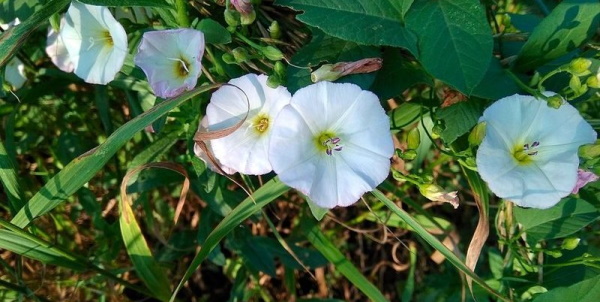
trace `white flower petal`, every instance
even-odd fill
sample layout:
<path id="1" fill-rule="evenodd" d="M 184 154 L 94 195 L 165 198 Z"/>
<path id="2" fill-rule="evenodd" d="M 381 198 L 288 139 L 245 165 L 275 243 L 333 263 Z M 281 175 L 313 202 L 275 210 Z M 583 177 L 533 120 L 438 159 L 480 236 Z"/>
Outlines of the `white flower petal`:
<path id="1" fill-rule="evenodd" d="M 15 90 L 21 88 L 27 80 L 25 73 L 24 65 L 22 61 L 15 57 L 8 62 L 6 66 L 5 73 L 5 79 Z"/>
<path id="2" fill-rule="evenodd" d="M 191 29 L 176 29 L 170 30 L 153 31 L 144 33 L 136 55 L 134 59 L 135 64 L 141 67 L 145 73 L 155 94 L 160 97 L 167 98 L 174 97 L 184 92 L 193 89 L 197 83 L 197 79 L 201 72 L 201 61 L 204 50 L 204 36 L 202 32 Z"/>
<path id="3" fill-rule="evenodd" d="M 195 155 L 205 162 L 210 169 L 215 172 L 221 174 L 221 171 L 217 168 L 215 164 L 218 164 L 223 172 L 228 174 L 232 174 L 236 171 L 228 167 L 224 166 L 213 156 L 213 159 L 217 162 L 213 162 L 202 148 L 196 143 L 194 145 L 194 151 Z M 208 120 L 206 116 L 200 121 L 198 132 L 206 132 L 208 129 Z M 204 141 L 208 152 L 214 155 L 210 141 Z"/>
<path id="4" fill-rule="evenodd" d="M 353 84 L 336 84 L 328 82 L 320 82 L 301 89 L 296 92 L 290 104 L 281 111 L 274 123 L 269 152 L 269 157 L 274 170 L 278 175 L 281 181 L 307 195 L 318 207 L 331 208 L 338 206 L 348 206 L 354 203 L 365 193 L 379 185 L 389 175 L 390 159 L 394 150 L 389 128 L 389 120 L 375 95 L 363 90 Z M 320 145 L 325 134 L 325 145 Z M 326 138 L 335 139 L 334 143 Z"/>
<path id="5" fill-rule="evenodd" d="M 53 27 L 49 27 L 47 37 L 47 42 L 45 50 L 46 54 L 50 57 L 51 61 L 61 70 L 65 72 L 73 72 L 74 68 L 74 65 L 69 56 L 68 50 L 67 50 L 63 41 L 58 32 L 54 31 Z M 64 16 L 61 20 L 61 28 L 65 23 Z"/>
<path id="6" fill-rule="evenodd" d="M 477 166 L 482 179 L 486 181 L 491 191 L 499 197 L 509 200 L 520 206 L 543 208 L 551 207 L 570 193 L 576 183 L 579 160 L 577 152 L 580 145 L 594 142 L 597 135 L 590 125 L 582 118 L 574 107 L 567 103 L 556 109 L 548 107 L 545 101 L 539 100 L 531 96 L 514 95 L 499 100 L 486 109 L 481 120 L 486 122 L 486 135 L 477 152 Z M 525 157 L 519 161 L 518 156 Z"/>
<path id="7" fill-rule="evenodd" d="M 248 109 L 248 101 L 250 105 L 250 110 L 246 120 L 242 126 L 231 134 L 225 137 L 212 140 L 211 144 L 215 157 L 224 165 L 244 174 L 260 175 L 270 172 L 272 168 L 268 156 L 268 150 L 274 122 L 276 116 L 283 107 L 289 103 L 291 96 L 285 87 L 271 88 L 266 85 L 267 77 L 262 75 L 249 74 L 232 80 L 228 83 L 237 87 L 226 85 L 218 89 L 211 97 L 211 101 L 207 107 L 206 114 L 208 120 L 209 130 L 214 131 L 233 126 L 243 119 Z M 256 127 L 257 120 L 264 119 L 268 120 L 266 129 L 262 132 L 258 131 Z"/>
<path id="8" fill-rule="evenodd" d="M 120 70 L 127 54 L 127 36 L 123 28 L 111 14 L 108 8 L 83 4 L 73 0 L 65 16 L 65 25 L 61 26 L 60 35 L 74 65 L 74 73 L 88 83 L 101 84 L 106 84 L 114 79 L 116 75 Z"/>

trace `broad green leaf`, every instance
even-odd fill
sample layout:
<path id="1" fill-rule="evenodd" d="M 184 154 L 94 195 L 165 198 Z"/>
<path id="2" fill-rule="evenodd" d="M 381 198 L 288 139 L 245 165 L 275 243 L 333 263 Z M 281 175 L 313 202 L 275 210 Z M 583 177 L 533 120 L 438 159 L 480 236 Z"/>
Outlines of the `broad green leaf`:
<path id="1" fill-rule="evenodd" d="M 92 5 L 101 6 L 109 6 L 113 7 L 120 6 L 139 6 L 160 7 L 164 7 L 168 8 L 173 6 L 167 1 L 163 0 L 79 0 L 80 2 Z"/>
<path id="2" fill-rule="evenodd" d="M 406 27 L 417 34 L 419 51 L 417 57 L 427 71 L 432 75 L 466 94 L 470 95 L 488 69 L 493 49 L 493 40 L 491 30 L 486 19 L 483 6 L 476 0 L 442 0 L 438 1 L 416 0 L 406 15 Z"/>
<path id="3" fill-rule="evenodd" d="M 600 276 L 596 276 L 567 287 L 561 287 L 553 289 L 536 297 L 532 302 L 561 302 L 565 301 L 590 302 L 597 302 L 600 296 Z"/>
<path id="4" fill-rule="evenodd" d="M 244 229 L 235 231 L 231 241 L 230 241 L 244 261 L 245 265 L 252 271 L 256 273 L 260 271 L 274 277 L 276 276 L 276 269 L 274 256 L 268 248 L 256 242 L 260 236 L 254 236 L 248 231 Z"/>
<path id="5" fill-rule="evenodd" d="M 424 83 L 433 86 L 433 81 L 429 75 L 418 65 L 407 58 L 398 49 L 388 48 L 384 50 L 383 59 L 383 67 L 378 71 L 374 82 L 370 90 L 377 94 L 382 101 L 394 97 L 401 95 L 407 89 L 418 83 Z"/>
<path id="6" fill-rule="evenodd" d="M 62 170 L 45 184 L 23 207 L 10 222 L 20 227 L 25 227 L 34 219 L 50 211 L 74 193 L 94 176 L 122 146 L 137 133 L 141 131 L 148 125 L 181 104 L 188 99 L 219 86 L 219 83 L 200 87 L 169 100 L 165 101 L 133 119 L 114 131 L 105 142 L 72 161 Z"/>
<path id="7" fill-rule="evenodd" d="M 600 5 L 597 0 L 565 0 L 555 7 L 549 15 L 540 22 L 531 35 L 521 50 L 514 64 L 514 68 L 519 71 L 528 71 L 536 68 L 550 61 L 568 53 L 578 47 L 582 45 L 595 34 L 600 23 Z"/>
<path id="8" fill-rule="evenodd" d="M 9 203 L 9 207 L 13 215 L 21 208 L 24 203 L 22 193 L 15 168 L 14 164 L 12 160 L 6 151 L 4 144 L 0 139 L 0 179 Z"/>
<path id="9" fill-rule="evenodd" d="M 504 301 L 508 301 L 510 300 L 497 292 L 488 285 L 471 270 L 467 267 L 463 261 L 459 259 L 456 255 L 434 236 L 431 234 L 408 213 L 399 207 L 385 196 L 380 190 L 374 190 L 372 193 L 375 197 L 385 204 L 389 209 L 403 220 L 411 227 L 412 227 L 419 236 L 437 250 L 445 256 L 447 260 L 451 263 L 460 271 L 470 277 L 485 290 L 500 300 Z"/>
<path id="10" fill-rule="evenodd" d="M 437 116 L 444 121 L 445 128 L 441 134 L 441 137 L 447 145 L 454 142 L 457 138 L 466 133 L 475 125 L 481 116 L 483 111 L 481 104 L 473 100 L 470 100 L 457 103 L 445 108 L 443 108 L 436 112 Z"/>
<path id="11" fill-rule="evenodd" d="M 255 213 L 259 211 L 266 205 L 290 189 L 276 178 L 271 180 L 262 186 L 252 194 L 252 198 L 248 197 L 224 218 L 221 221 L 208 236 L 201 248 L 192 261 L 171 297 L 170 301 L 174 302 L 178 292 L 199 267 L 209 254 L 219 243 L 222 239 L 245 220 Z"/>
<path id="12" fill-rule="evenodd" d="M 325 34 L 321 31 L 317 29 L 313 29 L 313 36 L 311 42 L 299 50 L 291 59 L 292 64 L 303 67 L 306 66 L 315 67 L 324 62 L 332 64 L 337 62 L 354 61 L 371 57 L 380 57 L 381 53 L 376 47 L 360 45 L 355 43 L 342 40 Z M 292 93 L 303 87 L 313 83 L 310 78 L 310 71 L 306 69 L 299 69 L 290 65 L 287 70 L 287 87 Z M 376 76 L 376 72 L 366 74 L 356 74 L 343 77 L 335 82 L 352 83 L 359 85 L 362 89 L 368 89 L 372 84 Z"/>
<path id="13" fill-rule="evenodd" d="M 204 33 L 204 37 L 207 44 L 226 44 L 232 41 L 231 34 L 227 29 L 217 22 L 209 18 L 207 18 L 202 20 L 197 24 L 196 28 Z"/>
<path id="14" fill-rule="evenodd" d="M 144 283 L 150 291 L 154 293 L 156 297 L 164 301 L 168 300 L 171 292 L 166 273 L 160 265 L 155 259 L 143 235 L 131 208 L 127 200 L 119 202 L 120 214 L 119 222 L 120 226 L 121 234 L 124 243 L 128 254 L 134 266 L 136 274 Z"/>
<path id="15" fill-rule="evenodd" d="M 526 233 L 528 242 L 535 243 L 540 240 L 547 239 L 561 238 L 573 234 L 599 218 L 600 212 L 592 205 L 583 199 L 571 198 L 565 198 L 556 205 L 548 209 L 539 209 L 514 207 L 513 211 L 516 221 L 522 225 L 523 229 Z"/>
<path id="16" fill-rule="evenodd" d="M 334 264 L 337 270 L 372 301 L 388 301 L 379 290 L 376 286 L 371 283 L 344 255 L 321 231 L 315 220 L 310 219 L 306 216 L 301 220 L 300 227 L 306 235 L 307 240 L 320 252 L 328 259 L 330 263 Z"/>
<path id="17" fill-rule="evenodd" d="M 486 99 L 497 100 L 504 97 L 519 93 L 521 90 L 509 74 L 510 71 L 503 68 L 500 62 L 497 58 L 492 58 L 487 70 L 481 82 L 476 86 L 472 92 L 472 95 Z"/>
<path id="18" fill-rule="evenodd" d="M 365 45 L 384 45 L 404 48 L 415 54 L 416 50 L 416 42 L 414 34 L 405 28 L 401 20 L 403 13 L 406 9 L 405 0 L 356 0 L 350 1 L 328 0 L 277 0 L 276 4 L 285 6 L 304 12 L 296 17 L 306 24 L 319 28 L 331 36 Z"/>
<path id="19" fill-rule="evenodd" d="M 36 12 L 30 17 L 22 22 L 19 26 L 13 27 L 5 31 L 0 36 L 0 67 L 4 66 L 13 55 L 18 51 L 28 38 L 31 33 L 38 27 L 43 24 L 49 19 L 51 15 L 60 11 L 68 5 L 72 0 L 54 0 L 48 2 L 43 8 Z"/>

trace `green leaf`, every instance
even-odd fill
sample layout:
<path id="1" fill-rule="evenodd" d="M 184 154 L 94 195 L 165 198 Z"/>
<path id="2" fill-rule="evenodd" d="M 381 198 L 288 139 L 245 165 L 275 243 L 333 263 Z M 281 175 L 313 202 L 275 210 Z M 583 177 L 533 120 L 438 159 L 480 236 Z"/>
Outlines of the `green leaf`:
<path id="1" fill-rule="evenodd" d="M 8 199 L 10 210 L 13 215 L 21 208 L 24 203 L 24 201 L 17 175 L 13 161 L 8 154 L 4 146 L 4 144 L 0 139 L 0 180 L 4 189 L 4 191 Z"/>
<path id="2" fill-rule="evenodd" d="M 227 29 L 217 22 L 209 18 L 207 18 L 200 21 L 195 28 L 203 32 L 206 43 L 211 44 L 226 44 L 232 41 L 231 34 Z"/>
<path id="3" fill-rule="evenodd" d="M 334 264 L 337 270 L 372 301 L 388 301 L 379 290 L 376 286 L 371 283 L 343 254 L 321 231 L 315 221 L 306 217 L 302 217 L 307 219 L 301 219 L 300 227 L 306 235 L 307 240 L 320 252 L 328 259 L 330 263 Z"/>
<path id="4" fill-rule="evenodd" d="M 30 17 L 24 21 L 18 26 L 13 27 L 5 31 L 0 36 L 0 67 L 5 65 L 12 56 L 18 51 L 28 38 L 31 33 L 38 27 L 43 24 L 49 19 L 51 15 L 60 11 L 66 7 L 72 0 L 54 0 L 48 2 L 43 8 L 36 12 Z"/>
<path id="5" fill-rule="evenodd" d="M 552 11 L 535 29 L 521 50 L 514 64 L 516 70 L 521 71 L 528 71 L 566 54 L 582 45 L 595 34 L 600 22 L 600 6 L 597 0 L 566 0 L 557 5 Z"/>
<path id="6" fill-rule="evenodd" d="M 446 257 L 447 260 L 455 266 L 458 270 L 472 278 L 478 284 L 484 289 L 491 294 L 503 301 L 508 301 L 510 300 L 497 292 L 488 285 L 471 270 L 449 249 L 435 237 L 431 234 L 408 213 L 399 207 L 385 196 L 380 190 L 374 190 L 372 193 L 375 197 L 385 204 L 389 209 L 403 220 L 411 227 L 412 227 L 419 236 L 442 254 Z"/>
<path id="7" fill-rule="evenodd" d="M 260 236 L 253 236 L 248 230 L 242 229 L 235 232 L 232 240 L 231 241 L 249 269 L 257 273 L 260 271 L 274 277 L 276 276 L 276 269 L 274 256 L 268 248 L 261 244 L 258 244 L 257 240 L 259 240 Z"/>
<path id="8" fill-rule="evenodd" d="M 80 2 L 92 5 L 101 6 L 109 6 L 113 7 L 124 6 L 140 6 L 159 7 L 163 7 L 168 8 L 173 6 L 167 1 L 163 0 L 79 0 Z"/>
<path id="9" fill-rule="evenodd" d="M 178 292 L 199 267 L 209 254 L 219 243 L 224 237 L 237 227 L 245 220 L 255 213 L 259 211 L 266 205 L 290 189 L 276 178 L 271 180 L 262 186 L 252 194 L 252 198 L 247 198 L 242 202 L 225 217 L 220 222 L 208 236 L 201 248 L 192 261 L 171 297 L 170 301 L 173 302 Z"/>
<path id="10" fill-rule="evenodd" d="M 73 194 L 96 174 L 122 146 L 137 133 L 141 131 L 148 125 L 181 104 L 188 99 L 219 86 L 219 84 L 199 87 L 170 100 L 163 102 L 133 119 L 114 131 L 105 142 L 72 161 L 62 170 L 45 184 L 23 207 L 10 222 L 20 227 L 25 227 L 34 219 L 52 210 L 67 198 Z"/>
<path id="11" fill-rule="evenodd" d="M 433 1 L 419 0 L 414 3 L 406 16 L 406 27 L 417 34 L 419 51 L 417 57 L 427 71 L 432 75 L 468 95 L 472 92 L 488 69 L 493 49 L 493 40 L 490 27 L 486 19 L 483 6 L 476 0 L 449 0 Z"/>
<path id="12" fill-rule="evenodd" d="M 373 57 L 381 57 L 380 51 L 375 47 L 361 45 L 329 36 L 317 29 L 313 29 L 313 36 L 311 42 L 299 50 L 291 59 L 292 64 L 299 66 L 317 66 L 323 62 L 334 63 L 348 61 L 355 61 L 366 58 Z M 293 93 L 299 89 L 313 83 L 310 78 L 310 71 L 289 66 L 287 70 L 287 88 Z M 336 81 L 342 83 L 353 83 L 358 85 L 364 89 L 368 89 L 372 84 L 375 79 L 376 72 L 371 73 L 350 75 L 343 77 Z"/>
<path id="13" fill-rule="evenodd" d="M 527 234 L 527 238 L 528 242 L 535 243 L 540 240 L 566 237 L 578 231 L 592 222 L 598 219 L 600 213 L 596 208 L 585 200 L 574 198 L 565 198 L 556 205 L 548 209 L 539 209 L 514 207 L 513 211 L 516 221 L 522 225 L 523 229 Z"/>
<path id="14" fill-rule="evenodd" d="M 600 296 L 600 276 L 596 276 L 567 287 L 561 287 L 553 289 L 536 297 L 532 302 L 562 302 L 567 300 L 581 302 L 596 302 Z"/>
<path id="15" fill-rule="evenodd" d="M 421 114 L 421 105 L 413 102 L 408 102 L 402 104 L 394 109 L 389 113 L 391 122 L 391 130 L 400 130 L 416 122 Z"/>
<path id="16" fill-rule="evenodd" d="M 401 20 L 403 13 L 406 9 L 405 0 L 356 0 L 350 1 L 328 0 L 278 0 L 276 4 L 303 11 L 297 18 L 307 24 L 319 28 L 331 36 L 365 45 L 385 45 L 405 48 L 414 54 L 416 53 L 416 40 L 414 34 L 405 28 Z"/>
<path id="17" fill-rule="evenodd" d="M 320 207 L 313 202 L 309 197 L 305 196 L 305 200 L 307 203 L 309 207 L 310 211 L 313 216 L 317 221 L 321 221 L 324 216 L 329 212 L 329 209 L 323 208 Z"/>
<path id="18" fill-rule="evenodd" d="M 521 91 L 519 87 L 511 77 L 508 70 L 504 69 L 498 59 L 494 57 L 490 63 L 486 72 L 481 82 L 476 86 L 472 92 L 472 95 L 486 99 L 497 100 L 501 98 L 515 94 Z"/>
<path id="19" fill-rule="evenodd" d="M 424 83 L 433 86 L 433 81 L 429 75 L 418 65 L 402 55 L 400 50 L 393 48 L 386 48 L 383 55 L 383 67 L 378 71 L 373 84 L 370 90 L 377 94 L 381 100 L 386 100 L 390 98 L 398 96 L 407 89 L 418 83 Z"/>
<path id="20" fill-rule="evenodd" d="M 136 274 L 144 283 L 150 291 L 156 295 L 156 297 L 164 301 L 169 299 L 171 291 L 169 285 L 170 284 L 166 273 L 155 259 L 144 237 L 133 213 L 131 207 L 127 201 L 119 201 L 120 215 L 119 222 L 121 231 L 121 235 L 127 251 L 135 269 Z"/>
<path id="21" fill-rule="evenodd" d="M 443 108 L 436 112 L 437 116 L 445 122 L 445 128 L 441 135 L 441 137 L 447 145 L 454 142 L 457 138 L 466 133 L 475 125 L 481 116 L 483 111 L 481 104 L 472 100 L 457 103 L 445 108 Z"/>

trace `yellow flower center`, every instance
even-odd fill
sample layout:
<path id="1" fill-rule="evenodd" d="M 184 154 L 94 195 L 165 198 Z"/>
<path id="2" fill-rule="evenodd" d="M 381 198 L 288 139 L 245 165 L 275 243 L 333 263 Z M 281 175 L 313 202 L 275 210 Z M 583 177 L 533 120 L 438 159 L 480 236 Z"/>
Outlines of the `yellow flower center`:
<path id="1" fill-rule="evenodd" d="M 114 42 L 112 37 L 109 31 L 107 30 L 106 29 L 103 33 L 103 39 L 107 45 L 112 46 L 114 45 Z"/>
<path id="2" fill-rule="evenodd" d="M 341 138 L 334 133 L 330 131 L 324 131 L 317 135 L 316 134 L 314 142 L 316 147 L 319 151 L 325 152 L 329 156 L 333 155 L 334 151 L 338 152 L 343 150 L 343 146 L 341 143 Z"/>
<path id="3" fill-rule="evenodd" d="M 535 149 L 539 146 L 539 142 L 535 141 L 529 145 L 529 143 L 521 145 L 522 144 L 518 144 L 513 147 L 512 155 L 518 164 L 523 166 L 531 164 L 534 160 L 534 158 L 539 152 Z"/>
<path id="4" fill-rule="evenodd" d="M 174 68 L 174 72 L 176 76 L 180 78 L 184 78 L 187 77 L 190 72 L 189 68 L 190 64 L 186 59 L 181 56 L 178 58 L 167 58 L 170 60 L 175 61 Z"/>
<path id="5" fill-rule="evenodd" d="M 251 127 L 256 133 L 260 135 L 264 133 L 268 130 L 270 124 L 270 120 L 267 114 L 261 113 L 252 119 L 251 123 Z"/>

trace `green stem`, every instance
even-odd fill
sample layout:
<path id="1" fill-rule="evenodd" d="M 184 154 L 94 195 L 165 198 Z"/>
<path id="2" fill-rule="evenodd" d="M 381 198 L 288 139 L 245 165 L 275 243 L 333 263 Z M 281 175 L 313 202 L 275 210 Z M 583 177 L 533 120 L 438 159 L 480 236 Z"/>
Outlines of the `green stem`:
<path id="1" fill-rule="evenodd" d="M 528 93 L 533 96 L 540 97 L 542 97 L 542 95 L 536 90 L 530 87 L 521 81 L 521 79 L 512 72 L 510 70 L 506 70 L 506 71 L 508 74 L 517 85 L 522 89 Z"/>
<path id="2" fill-rule="evenodd" d="M 240 33 L 239 32 L 235 32 L 236 36 L 250 46 L 260 51 L 262 51 L 264 47 L 261 46 L 252 41 Z"/>
<path id="3" fill-rule="evenodd" d="M 556 74 L 566 71 L 566 70 L 562 68 L 558 68 L 550 72 L 541 78 L 539 82 L 538 83 L 537 87 L 539 91 L 543 91 L 544 90 L 543 83 L 545 81 Z"/>
<path id="4" fill-rule="evenodd" d="M 176 0 L 175 3 L 176 11 L 177 13 L 176 18 L 180 26 L 185 28 L 190 27 L 190 22 L 188 16 L 187 8 L 187 4 L 186 0 Z"/>

